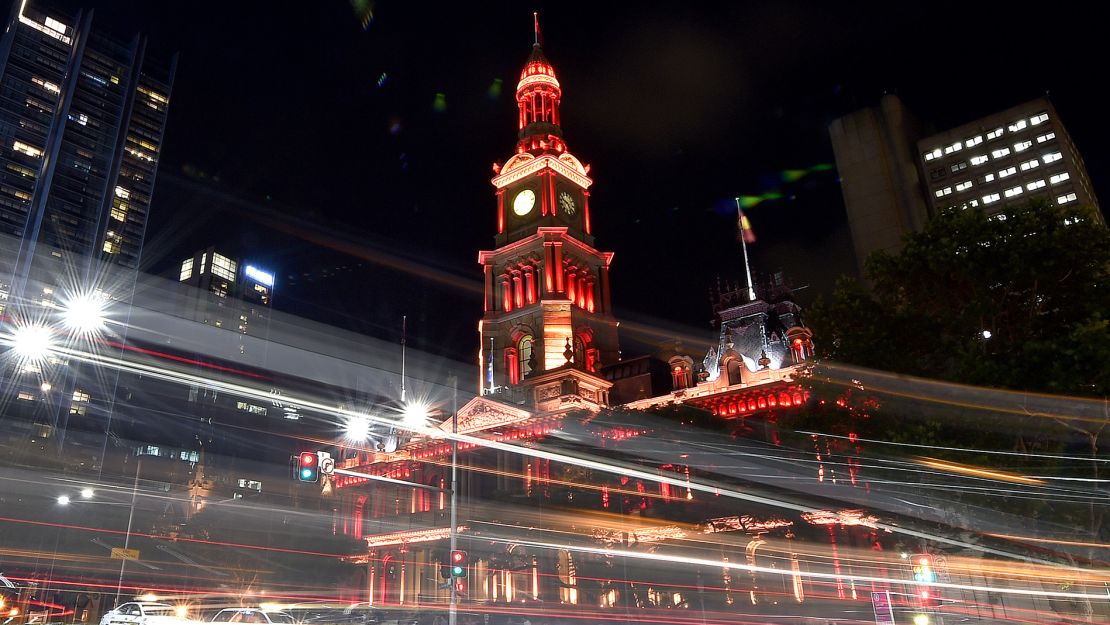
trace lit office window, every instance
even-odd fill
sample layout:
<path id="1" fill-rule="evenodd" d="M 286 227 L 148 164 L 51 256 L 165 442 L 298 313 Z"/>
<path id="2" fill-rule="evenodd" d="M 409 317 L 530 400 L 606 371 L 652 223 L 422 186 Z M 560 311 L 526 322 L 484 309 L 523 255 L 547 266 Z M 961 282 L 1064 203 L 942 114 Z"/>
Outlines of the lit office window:
<path id="1" fill-rule="evenodd" d="M 1067 172 L 1064 172 L 1051 176 L 1049 182 L 1054 185 L 1066 181 L 1070 179 L 1070 174 Z"/>
<path id="2" fill-rule="evenodd" d="M 1006 190 L 1004 192 L 1005 197 L 1009 198 L 1014 197 L 1023 193 L 1023 190 L 1021 186 L 1017 186 Z"/>
<path id="3" fill-rule="evenodd" d="M 1051 140 L 1055 138 L 1055 132 L 1050 132 L 1043 135 L 1038 136 L 1036 139 L 1037 143 L 1043 143 L 1047 141 Z"/>
<path id="4" fill-rule="evenodd" d="M 111 230 L 106 232 L 105 239 L 102 247 L 102 251 L 109 254 L 116 254 L 120 252 L 122 239 L 122 235 L 118 234 Z"/>
<path id="5" fill-rule="evenodd" d="M 1003 129 L 1004 128 L 1000 127 L 992 131 L 988 132 L 987 139 L 990 140 L 1000 137 L 1003 133 Z"/>
<path id="6" fill-rule="evenodd" d="M 46 91 L 56 95 L 60 95 L 60 88 L 55 84 L 38 77 L 33 77 L 32 82 Z"/>
<path id="7" fill-rule="evenodd" d="M 179 280 L 183 281 L 187 280 L 192 277 L 193 273 L 194 258 L 189 258 L 183 261 L 181 268 Z"/>
<path id="8" fill-rule="evenodd" d="M 1074 192 L 1059 196 L 1057 199 L 1057 204 L 1065 204 L 1077 200 L 1077 196 Z"/>
<path id="9" fill-rule="evenodd" d="M 942 156 L 942 152 L 940 148 L 935 149 L 935 150 L 928 152 L 923 155 L 924 159 L 927 161 L 933 160 Z"/>
<path id="10" fill-rule="evenodd" d="M 949 154 L 953 153 L 962 149 L 962 143 L 958 141 L 944 148 L 944 154 Z"/>
<path id="11" fill-rule="evenodd" d="M 42 151 L 35 147 L 17 140 L 13 141 L 13 150 L 33 157 L 41 157 Z"/>
<path id="12" fill-rule="evenodd" d="M 984 184 L 985 182 L 991 182 L 995 180 L 995 175 L 992 173 L 988 174 L 986 174 L 983 179 Z"/>
<path id="13" fill-rule="evenodd" d="M 1047 113 L 1041 113 L 1036 115 L 1029 120 L 1030 125 L 1038 125 L 1048 120 L 1048 116 Z"/>
<path id="14" fill-rule="evenodd" d="M 1032 146 L 1032 141 L 1028 140 L 1014 144 L 1014 152 L 1020 152 L 1025 150 Z"/>
<path id="15" fill-rule="evenodd" d="M 1021 130 L 1027 127 L 1027 122 L 1023 119 L 1010 125 L 1008 128 L 1010 132 L 1016 132 Z"/>
<path id="16" fill-rule="evenodd" d="M 985 155 L 980 155 L 982 156 L 977 156 L 971 157 L 970 161 L 971 165 L 976 166 L 986 163 L 989 159 L 989 157 Z"/>
<path id="17" fill-rule="evenodd" d="M 1005 178 L 1016 173 L 1017 171 L 1016 167 L 1010 167 L 1000 171 L 998 173 L 999 178 Z"/>
<path id="18" fill-rule="evenodd" d="M 950 170 L 954 173 L 966 169 L 968 165 L 967 161 L 961 161 L 950 166 Z"/>
<path id="19" fill-rule="evenodd" d="M 939 198 L 945 196 L 952 194 L 952 187 L 946 187 L 935 191 L 935 196 Z"/>
<path id="20" fill-rule="evenodd" d="M 130 192 L 128 189 L 118 186 L 116 186 L 114 191 L 116 196 L 122 199 L 130 199 Z"/>
<path id="21" fill-rule="evenodd" d="M 72 396 L 72 400 L 76 402 L 89 402 L 91 398 L 89 393 L 81 389 L 75 389 Z"/>
<path id="22" fill-rule="evenodd" d="M 1033 191 L 1037 189 L 1042 188 L 1046 186 L 1046 182 L 1043 179 L 1031 182 L 1026 185 L 1026 191 Z"/>
<path id="23" fill-rule="evenodd" d="M 1003 148 L 992 151 L 992 157 L 996 159 L 1001 158 L 1008 156 L 1011 152 L 1009 148 Z"/>
<path id="24" fill-rule="evenodd" d="M 211 273 L 216 276 L 232 282 L 236 280 L 237 263 L 234 261 L 218 253 L 214 253 L 212 258 L 211 267 Z"/>
<path id="25" fill-rule="evenodd" d="M 1020 167 L 1021 171 L 1027 171 L 1037 167 L 1041 164 L 1039 160 L 1035 159 L 1021 163 Z"/>
<path id="26" fill-rule="evenodd" d="M 992 193 L 982 197 L 983 204 L 990 204 L 999 200 L 1001 196 L 997 193 Z"/>
<path id="27" fill-rule="evenodd" d="M 971 200 L 967 203 L 969 207 L 977 207 L 979 204 L 979 200 L 973 200 L 975 199 Z"/>
<path id="28" fill-rule="evenodd" d="M 966 181 L 958 184 L 954 187 L 956 191 L 964 191 L 971 188 L 974 184 L 970 181 Z"/>
<path id="29" fill-rule="evenodd" d="M 983 138 L 982 134 L 972 138 L 965 141 L 965 147 L 970 148 L 980 144 L 983 142 Z"/>
<path id="30" fill-rule="evenodd" d="M 1062 158 L 1061 152 L 1055 152 L 1046 154 L 1042 157 L 1042 161 L 1046 164 L 1057 161 L 1061 160 Z"/>

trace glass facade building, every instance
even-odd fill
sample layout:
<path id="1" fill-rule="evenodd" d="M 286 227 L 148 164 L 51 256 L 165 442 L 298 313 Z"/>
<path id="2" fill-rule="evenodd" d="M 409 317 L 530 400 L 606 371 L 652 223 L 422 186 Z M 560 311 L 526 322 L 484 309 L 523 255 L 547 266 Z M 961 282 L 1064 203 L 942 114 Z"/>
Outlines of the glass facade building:
<path id="1" fill-rule="evenodd" d="M 176 66 L 176 56 L 159 60 L 148 55 L 146 38 L 140 34 L 121 40 L 93 27 L 93 11 L 67 13 L 30 0 L 17 0 L 13 5 L 0 45 L 0 233 L 14 238 L 13 250 L 3 255 L 4 271 L 14 273 L 13 284 L 60 273 L 58 268 L 40 266 L 60 259 L 67 271 L 81 277 L 102 262 L 134 270 L 139 263 Z"/>

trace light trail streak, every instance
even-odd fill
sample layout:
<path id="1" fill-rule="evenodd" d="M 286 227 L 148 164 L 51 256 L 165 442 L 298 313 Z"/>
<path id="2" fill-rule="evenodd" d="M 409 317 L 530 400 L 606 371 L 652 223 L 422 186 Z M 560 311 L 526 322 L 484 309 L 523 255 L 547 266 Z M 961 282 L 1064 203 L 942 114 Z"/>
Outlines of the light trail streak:
<path id="1" fill-rule="evenodd" d="M 569 546 L 564 544 L 516 539 L 489 537 L 491 541 L 512 544 L 528 545 L 537 548 L 554 550 L 571 549 L 577 552 L 612 557 L 618 557 L 655 562 L 675 563 L 781 576 L 797 576 L 818 580 L 836 581 L 838 579 L 851 579 L 857 582 L 879 583 L 894 585 L 903 585 L 907 580 L 888 577 L 867 576 L 806 571 L 794 571 L 782 569 L 684 556 L 676 554 L 657 554 L 634 551 L 584 546 Z M 992 592 L 1012 595 L 1092 600 L 1101 600 L 1106 598 L 1106 594 L 1059 591 L 1034 591 L 1017 588 L 983 586 L 971 584 L 938 582 L 929 583 L 928 587 L 955 590 L 964 590 L 976 592 Z"/>
<path id="2" fill-rule="evenodd" d="M 591 518 L 599 515 L 570 515 L 563 517 L 571 529 L 538 528 L 533 524 L 543 520 L 545 516 L 526 509 L 505 509 L 505 515 L 512 514 L 521 520 L 515 523 L 491 521 L 472 521 L 472 525 L 519 532 L 524 531 L 545 536 L 538 541 L 548 544 L 560 544 L 564 549 L 579 550 L 575 542 L 551 542 L 580 540 L 593 525 L 585 526 L 583 520 L 596 524 L 606 521 Z M 1032 578 L 1049 581 L 1061 579 L 1066 570 L 1061 565 L 1024 564 L 948 555 L 948 570 L 974 576 L 989 572 L 997 576 L 1022 581 Z M 800 560 L 816 566 L 824 566 L 835 557 L 826 546 L 800 541 L 765 536 L 766 544 L 760 548 L 760 556 L 785 561 L 795 554 Z M 689 526 L 688 535 L 676 543 L 667 543 L 672 547 L 679 546 L 686 552 L 719 553 L 721 548 L 742 552 L 752 537 L 748 534 L 700 534 L 694 526 Z M 854 565 L 874 568 L 885 567 L 895 570 L 902 570 L 909 565 L 896 552 L 844 547 L 840 551 L 840 559 Z M 1110 569 L 1084 569 L 1082 578 L 1092 585 L 1110 581 Z M 478 533 L 483 536 L 490 535 L 512 542 L 509 531 L 505 535 Z M 630 544 L 636 527 L 621 527 L 628 532 Z M 781 574 L 790 574 L 779 568 Z"/>
<path id="3" fill-rule="evenodd" d="M 743 492 L 714 483 L 668 476 L 646 471 L 632 464 L 618 465 L 576 456 L 489 440 L 465 434 L 451 434 L 432 426 L 411 426 L 403 424 L 400 419 L 394 420 L 296 396 L 283 396 L 283 402 L 325 414 L 365 418 L 382 425 L 412 431 L 431 437 L 457 441 L 520 455 L 559 462 L 614 474 L 620 474 L 656 483 L 661 483 L 698 492 L 790 510 L 797 512 L 819 512 L 823 508 L 802 505 L 766 496 Z M 269 391 L 226 381 L 166 369 L 142 363 L 128 361 L 116 356 L 86 352 L 66 347 L 58 347 L 54 352 L 93 364 L 145 375 L 174 383 L 203 385 L 265 401 L 271 398 Z M 970 549 L 1021 561 L 1047 563 L 1041 560 L 964 541 L 879 522 L 877 528 L 894 533 Z"/>
<path id="4" fill-rule="evenodd" d="M 920 461 L 909 461 L 898 459 L 878 459 L 881 464 L 839 462 L 831 459 L 816 460 L 806 457 L 798 457 L 738 451 L 718 450 L 714 444 L 690 443 L 690 449 L 707 448 L 722 455 L 760 459 L 769 461 L 816 466 L 856 468 L 874 471 L 895 471 L 912 473 L 916 475 L 950 476 L 952 468 L 935 466 L 938 471 L 921 471 Z M 1088 481 L 1087 478 L 1072 478 L 1044 476 L 1027 476 L 1030 481 L 1004 480 L 1027 485 L 1041 486 L 1040 490 L 1092 499 L 1101 499 L 1102 495 L 1092 494 L 1086 490 L 1067 489 L 1061 486 L 1046 484 L 1038 480 L 1052 479 L 1082 481 Z M 868 482 L 898 485 L 917 486 L 919 482 L 902 482 L 874 477 L 866 477 Z M 987 480 L 1003 479 L 996 476 L 968 472 L 967 476 Z M 747 472 L 746 477 L 778 477 L 773 475 L 755 475 Z M 1037 491 L 995 491 L 991 492 L 1021 493 Z M 726 468 L 726 465 L 717 464 L 712 469 Z M 821 480 L 815 476 L 810 478 L 815 484 Z M 1089 480 L 1089 481 L 1110 482 L 1110 480 Z"/>
<path id="5" fill-rule="evenodd" d="M 129 535 L 173 542 L 185 542 L 275 552 L 322 557 L 337 558 L 346 557 L 342 554 L 337 554 L 273 547 L 264 547 L 257 545 L 179 537 L 170 537 L 132 531 Z M 99 528 L 84 526 L 6 517 L 0 517 L 1 522 L 67 529 L 117 535 L 127 535 L 126 531 Z"/>
<path id="6" fill-rule="evenodd" d="M 1023 458 L 1041 458 L 1057 460 L 1074 460 L 1086 463 L 1094 462 L 1101 463 L 1110 463 L 1110 459 L 1106 459 L 1077 456 L 992 450 L 981 449 L 907 443 L 856 437 L 854 441 L 895 446 L 960 452 L 972 454 L 983 454 L 1013 456 Z M 820 436 L 842 440 L 852 440 L 849 436 L 803 430 L 791 430 L 797 433 L 812 436 Z M 1067 479 L 1065 478 L 1051 478 L 1055 479 Z"/>
<path id="7" fill-rule="evenodd" d="M 1021 536 L 1005 534 L 987 533 L 987 535 L 1005 539 L 1052 544 L 1110 549 L 1110 543 L 1105 543 L 1043 538 L 1037 537 Z"/>
<path id="8" fill-rule="evenodd" d="M 951 406 L 1066 421 L 1079 421 L 1097 424 L 1105 423 L 1106 401 L 1082 397 L 1050 395 L 1046 393 L 1030 392 L 978 387 L 970 385 L 892 373 L 837 363 L 825 362 L 819 366 L 830 371 L 842 370 L 849 372 L 846 377 L 834 377 L 828 373 L 819 374 L 813 373 L 813 377 L 829 383 L 852 388 L 861 388 L 863 384 L 860 380 L 864 378 L 875 377 L 898 382 L 904 385 L 916 385 L 930 390 L 944 388 L 961 390 L 968 394 L 981 394 L 1010 399 L 1020 407 L 1008 407 L 996 403 L 990 404 L 981 402 L 961 401 L 939 397 L 936 390 L 933 395 L 894 390 L 889 386 L 880 386 L 871 381 L 865 385 L 868 389 L 892 396 Z M 1028 399 L 1050 400 L 1056 402 L 1068 401 L 1088 408 L 1093 416 L 1051 412 L 1044 410 L 1031 410 L 1025 405 Z"/>

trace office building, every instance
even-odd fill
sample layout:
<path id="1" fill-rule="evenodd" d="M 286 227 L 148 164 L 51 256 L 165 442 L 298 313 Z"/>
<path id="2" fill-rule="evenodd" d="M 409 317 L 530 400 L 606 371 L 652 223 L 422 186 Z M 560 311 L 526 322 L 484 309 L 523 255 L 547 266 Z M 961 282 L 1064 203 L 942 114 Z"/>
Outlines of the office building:
<path id="1" fill-rule="evenodd" d="M 947 207 L 981 207 L 989 213 L 999 211 L 1005 206 L 1041 198 L 1055 205 L 1078 203 L 1099 209 L 1083 160 L 1048 98 L 1040 98 L 922 139 L 917 142 L 917 155 L 931 215 Z"/>
<path id="2" fill-rule="evenodd" d="M 833 121 L 829 128 L 852 239 L 858 265 L 862 274 L 864 260 L 875 250 L 898 251 L 904 235 L 922 228 L 928 217 L 928 206 L 922 195 L 918 168 L 915 161 L 916 140 L 922 135 L 921 124 L 896 95 L 883 95 L 878 107 L 862 109 Z"/>
<path id="3" fill-rule="evenodd" d="M 28 278 L 56 281 L 59 274 L 86 280 L 100 263 L 136 269 L 143 244 L 177 59 L 153 59 L 141 33 L 122 40 L 93 27 L 93 11 L 64 12 L 32 0 L 15 1 L 0 46 L 0 224 L 0 232 L 18 237 L 18 248 L 1 260 L 3 273 L 13 273 L 12 287 L 20 291 Z"/>
<path id="4" fill-rule="evenodd" d="M 246 334 L 263 321 L 262 333 L 265 334 L 265 322 L 272 304 L 272 293 L 275 281 L 273 273 L 252 264 L 241 262 L 219 253 L 214 247 L 209 247 L 182 261 L 178 278 L 180 283 L 186 287 L 182 310 L 188 319 L 222 328 L 234 330 Z"/>
<path id="5" fill-rule="evenodd" d="M 1011 205 L 1041 199 L 1055 205 L 1078 203 L 1099 209 L 1083 160 L 1049 99 L 1039 98 L 939 133 L 930 133 L 894 95 L 884 95 L 878 107 L 860 110 L 833 121 L 829 128 L 857 260 L 860 265 L 875 251 L 898 252 L 904 235 L 921 230 L 929 217 L 948 207 L 981 208 L 991 214 Z"/>

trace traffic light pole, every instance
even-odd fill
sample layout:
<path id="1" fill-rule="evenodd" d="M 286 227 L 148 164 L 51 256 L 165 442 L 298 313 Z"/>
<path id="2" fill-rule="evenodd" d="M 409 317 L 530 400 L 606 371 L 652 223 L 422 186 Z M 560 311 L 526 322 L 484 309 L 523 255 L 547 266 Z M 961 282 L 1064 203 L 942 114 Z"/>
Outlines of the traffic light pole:
<path id="1" fill-rule="evenodd" d="M 458 446 L 457 436 L 458 432 L 457 391 L 457 377 L 451 376 L 453 392 L 452 403 L 452 436 L 451 447 L 452 451 L 451 460 L 451 498 L 449 535 L 450 539 L 450 549 L 452 553 L 457 550 L 457 498 L 458 494 L 457 479 L 457 472 L 458 460 L 457 456 Z M 448 625 L 457 625 L 458 581 L 451 576 L 450 592 L 449 615 Z"/>

